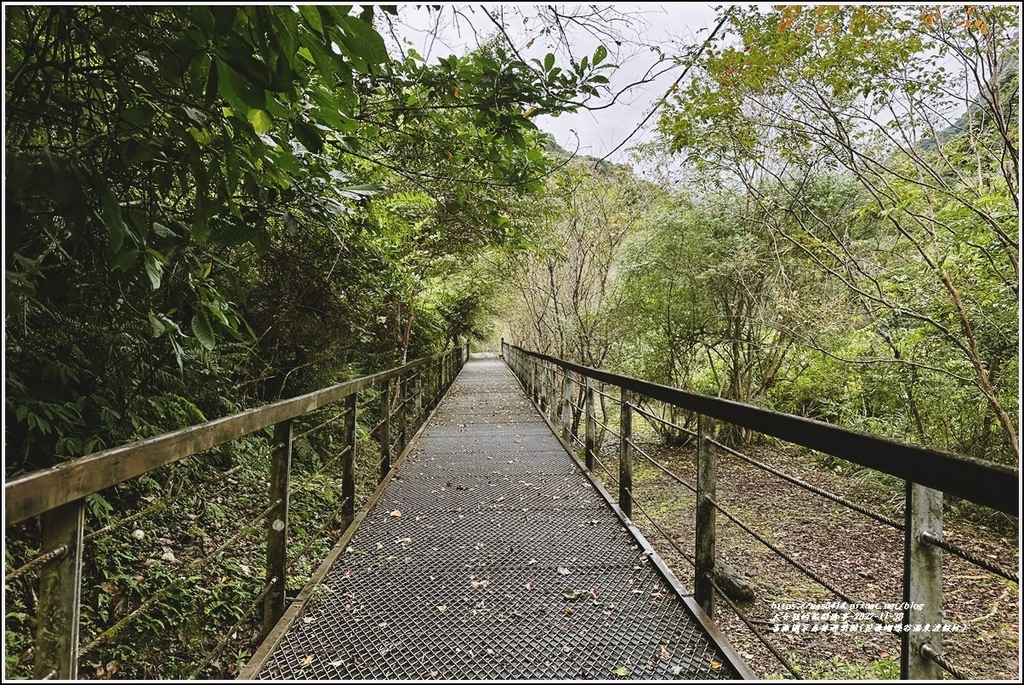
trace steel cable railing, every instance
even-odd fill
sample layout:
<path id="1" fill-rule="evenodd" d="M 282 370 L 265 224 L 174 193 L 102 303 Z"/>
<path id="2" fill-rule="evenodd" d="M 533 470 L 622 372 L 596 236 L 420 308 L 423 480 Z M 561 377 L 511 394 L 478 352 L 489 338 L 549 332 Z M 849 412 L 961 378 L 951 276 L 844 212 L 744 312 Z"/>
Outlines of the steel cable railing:
<path id="1" fill-rule="evenodd" d="M 1016 495 L 1007 484 L 1018 483 L 1016 471 L 922 448 L 791 416 L 698 395 L 586 367 L 503 343 L 503 358 L 539 406 L 551 407 L 559 391 L 552 379 L 572 377 L 573 387 L 587 386 L 584 404 L 571 403 L 578 416 L 586 415 L 588 443 L 597 428 L 619 440 L 619 470 L 630 478 L 621 483 L 598 456 L 602 444 L 580 443 L 600 465 L 600 470 L 619 486 L 620 503 L 628 516 L 634 503 L 655 529 L 678 551 L 682 551 L 635 495 L 631 481 L 634 455 L 698 495 L 697 537 L 714 527 L 714 517 L 702 523 L 699 504 L 703 502 L 819 586 L 851 605 L 879 628 L 886 620 L 856 601 L 807 565 L 750 527 L 715 499 L 713 465 L 710 486 L 700 480 L 716 449 L 752 467 L 906 535 L 907 524 L 797 478 L 710 437 L 707 416 L 833 455 L 890 475 L 941 486 L 960 497 L 1016 516 Z M 695 488 L 652 457 L 634 437 L 624 412 L 619 432 L 593 415 L 593 398 L 615 401 L 627 411 L 645 418 L 657 432 L 656 424 L 698 438 L 698 476 Z M 906 515 L 912 529 L 920 531 L 916 543 L 905 551 L 910 568 L 923 568 L 927 547 L 940 549 L 1011 582 L 1018 583 L 1018 574 L 922 528 L 913 518 L 918 515 L 908 508 Z M 801 675 L 719 588 L 709 574 L 698 574 L 695 583 L 711 587 L 705 593 L 722 598 L 756 636 L 796 678 Z M 658 416 L 626 398 L 627 392 L 643 401 L 661 402 L 693 413 L 699 418 L 696 432 Z M 935 650 L 926 656 L 951 674 L 959 673 Z M 904 652 L 917 643 L 894 628 L 891 633 L 901 638 Z M 549 414 L 557 434 L 561 413 L 557 405 Z M 941 587 L 918 572 L 916 583 L 932 583 L 941 593 Z M 920 671 L 910 672 L 910 677 L 937 677 L 932 672 Z M 622 389 L 621 398 L 604 391 L 605 385 Z M 911 614 L 921 605 L 905 601 Z M 911 470 L 906 464 L 923 464 L 926 468 Z M 915 497 L 931 496 L 925 487 Z M 979 483 L 994 483 L 993 488 L 979 487 Z M 914 624 L 913 614 L 904 618 Z"/>

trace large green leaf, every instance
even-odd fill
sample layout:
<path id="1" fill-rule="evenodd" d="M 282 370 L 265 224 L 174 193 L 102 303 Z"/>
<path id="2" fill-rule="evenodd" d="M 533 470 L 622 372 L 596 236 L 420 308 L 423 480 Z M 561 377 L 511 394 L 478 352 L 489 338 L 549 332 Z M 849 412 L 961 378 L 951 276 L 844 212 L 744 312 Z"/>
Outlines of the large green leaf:
<path id="1" fill-rule="evenodd" d="M 310 28 L 319 33 L 323 33 L 323 24 L 317 7 L 309 5 L 298 5 L 299 11 L 302 17 Z"/>
<path id="2" fill-rule="evenodd" d="M 357 17 L 344 17 L 340 23 L 343 30 L 342 40 L 345 48 L 352 56 L 363 60 L 369 64 L 382 64 L 387 62 L 389 58 L 384 40 L 370 24 Z"/>
<path id="3" fill-rule="evenodd" d="M 220 94 L 236 112 L 243 116 L 249 109 L 255 108 L 260 109 L 265 107 L 265 94 L 263 89 L 257 87 L 243 77 L 223 59 L 215 60 L 218 73 L 217 85 Z"/>
<path id="4" fill-rule="evenodd" d="M 301 122 L 293 122 L 293 132 L 300 143 L 308 150 L 314 153 L 320 153 L 323 148 L 323 141 L 319 132 L 315 127 L 307 123 Z"/>
<path id="5" fill-rule="evenodd" d="M 109 187 L 101 180 L 99 190 L 102 209 L 102 218 L 107 231 L 111 253 L 117 254 L 120 250 L 128 233 L 128 228 L 123 219 L 120 204 Z"/>
<path id="6" fill-rule="evenodd" d="M 215 337 L 213 329 L 207 313 L 203 310 L 199 308 L 194 315 L 191 322 L 193 332 L 201 344 L 208 350 L 212 350 L 215 346 Z"/>
<path id="7" fill-rule="evenodd" d="M 252 109 L 247 114 L 247 119 L 253 127 L 256 133 L 261 134 L 269 132 L 272 127 L 272 122 L 269 115 L 263 109 Z"/>

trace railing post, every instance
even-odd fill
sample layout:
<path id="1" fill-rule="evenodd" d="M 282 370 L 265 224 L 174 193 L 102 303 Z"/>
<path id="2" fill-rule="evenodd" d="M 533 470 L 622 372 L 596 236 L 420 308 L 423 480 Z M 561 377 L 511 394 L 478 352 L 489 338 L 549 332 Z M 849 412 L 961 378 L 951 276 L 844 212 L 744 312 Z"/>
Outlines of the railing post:
<path id="1" fill-rule="evenodd" d="M 548 372 L 547 363 L 543 361 L 539 363 L 540 369 L 540 409 L 542 414 L 546 416 L 546 411 L 548 404 Z"/>
<path id="2" fill-rule="evenodd" d="M 403 454 L 405 449 L 407 440 L 407 416 L 408 382 L 406 377 L 403 375 L 398 378 L 397 384 L 398 392 L 398 430 L 399 434 L 398 451 L 399 455 Z"/>
<path id="3" fill-rule="evenodd" d="M 391 380 L 386 380 L 382 385 L 380 400 L 381 425 L 379 431 L 379 436 L 381 447 L 381 455 L 379 479 L 381 483 L 390 471 L 391 467 L 391 456 L 390 403 L 391 394 L 390 390 L 391 384 Z"/>
<path id="4" fill-rule="evenodd" d="M 534 357 L 530 357 L 530 391 L 531 397 L 535 405 L 538 404 L 539 396 L 539 390 L 540 382 L 538 360 Z"/>
<path id="5" fill-rule="evenodd" d="M 711 418 L 698 414 L 697 469 L 696 492 L 695 569 L 695 583 L 694 592 L 695 600 L 708 616 L 713 616 L 714 606 L 714 593 L 712 581 L 716 558 L 716 511 L 712 503 L 715 497 L 716 485 L 716 452 L 710 442 Z"/>
<path id="6" fill-rule="evenodd" d="M 589 376 L 585 380 L 586 385 L 585 396 L 586 419 L 585 420 L 585 462 L 587 470 L 593 471 L 595 464 L 596 436 L 596 418 L 594 402 L 594 381 Z"/>
<path id="7" fill-rule="evenodd" d="M 570 443 L 572 426 L 571 407 L 572 383 L 568 377 L 568 371 L 563 368 L 562 391 L 562 405 L 561 409 L 562 413 L 562 438 L 566 443 Z"/>
<path id="8" fill-rule="evenodd" d="M 555 364 L 551 364 L 551 379 L 549 409 L 549 417 L 553 425 L 557 426 L 561 408 L 560 405 L 561 401 L 560 396 L 561 383 L 558 378 L 559 367 Z"/>
<path id="9" fill-rule="evenodd" d="M 620 434 L 619 457 L 619 507 L 627 517 L 632 518 L 632 447 L 631 443 L 632 437 L 632 412 L 630 407 L 631 393 L 625 388 L 621 388 L 620 413 L 620 421 L 619 430 Z"/>
<path id="10" fill-rule="evenodd" d="M 546 409 L 546 415 L 553 424 L 557 415 L 555 407 L 557 406 L 556 393 L 557 395 L 556 382 L 556 372 L 554 364 L 548 362 L 548 379 Z"/>
<path id="11" fill-rule="evenodd" d="M 905 626 L 932 626 L 932 631 L 919 630 L 911 632 L 904 630 L 901 634 L 901 678 L 913 680 L 938 680 L 943 676 L 940 666 L 924 654 L 922 647 L 929 644 L 933 653 L 942 654 L 941 634 L 938 629 L 942 624 L 942 549 L 928 543 L 924 537 L 942 538 L 942 492 L 907 481 L 906 488 L 904 543 L 904 580 L 903 584 L 904 612 L 903 622 Z"/>
<path id="12" fill-rule="evenodd" d="M 443 359 L 439 359 L 436 365 L 431 365 L 431 397 L 430 406 L 432 410 L 434 408 L 439 404 L 441 395 L 441 375 L 440 370 L 443 363 Z"/>
<path id="13" fill-rule="evenodd" d="M 342 494 L 344 501 L 342 510 L 344 515 L 350 518 L 354 516 L 356 495 L 355 474 L 356 443 L 357 439 L 356 426 L 358 393 L 352 393 L 345 398 L 345 415 L 344 422 L 345 426 L 344 433 L 346 441 L 345 449 L 346 451 L 342 463 Z"/>
<path id="14" fill-rule="evenodd" d="M 286 601 L 286 565 L 289 512 L 290 471 L 292 456 L 292 420 L 287 420 L 274 425 L 273 445 L 269 492 L 269 499 L 274 508 L 267 517 L 266 577 L 270 588 L 265 596 L 262 637 L 266 637 L 284 613 Z"/>
<path id="15" fill-rule="evenodd" d="M 36 679 L 51 678 L 61 680 L 77 679 L 79 640 L 79 624 L 83 549 L 84 499 L 79 499 L 41 514 L 42 540 L 41 554 L 53 553 L 62 548 L 64 553 L 43 564 L 39 578 L 39 596 L 37 608 L 37 625 L 34 649 L 35 657 L 33 675 Z"/>
<path id="16" fill-rule="evenodd" d="M 417 425 L 422 421 L 423 405 L 423 385 L 422 383 L 423 369 L 418 370 L 414 384 L 415 404 L 415 410 Z"/>

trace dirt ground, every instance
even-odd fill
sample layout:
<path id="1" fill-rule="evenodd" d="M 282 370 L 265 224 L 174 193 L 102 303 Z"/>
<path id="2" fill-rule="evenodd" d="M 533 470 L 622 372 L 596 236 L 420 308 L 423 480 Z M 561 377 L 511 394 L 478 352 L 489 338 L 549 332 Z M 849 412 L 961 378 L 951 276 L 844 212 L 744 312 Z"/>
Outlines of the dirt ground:
<path id="1" fill-rule="evenodd" d="M 725 453 L 718 459 L 717 502 L 746 525 L 855 603 L 902 604 L 903 532 L 785 481 Z M 805 679 L 890 679 L 899 677 L 900 635 L 890 632 L 875 632 L 871 621 L 839 616 L 813 621 L 809 632 L 773 632 L 774 625 L 791 623 L 792 609 L 782 610 L 772 604 L 801 606 L 844 601 L 815 582 L 719 512 L 717 530 L 717 559 L 727 563 L 755 589 L 755 600 L 739 606 L 749 619 Z M 1020 610 L 1018 585 L 943 552 L 943 621 L 957 630 L 942 634 L 944 655 L 967 678 L 1017 680 L 1020 670 Z M 676 548 L 693 557 L 693 493 L 637 456 L 634 464 L 635 522 L 688 589 L 693 587 L 693 569 Z M 763 446 L 743 449 L 746 454 L 782 472 L 897 521 L 903 520 L 903 483 L 813 456 Z M 999 529 L 965 521 L 945 508 L 944 538 L 1015 573 L 1019 572 L 1019 535 L 1016 521 Z M 766 679 L 793 677 L 723 601 L 717 601 L 715 620 L 757 676 Z M 640 444 L 646 453 L 692 486 L 695 482 L 695 453 L 691 447 L 662 447 L 654 440 Z M 812 632 L 814 624 L 830 625 L 834 622 L 858 625 L 853 632 Z M 608 472 L 618 473 L 613 449 L 602 450 Z M 610 474 L 602 473 L 606 487 L 615 492 Z M 883 623 L 903 623 L 891 611 Z"/>

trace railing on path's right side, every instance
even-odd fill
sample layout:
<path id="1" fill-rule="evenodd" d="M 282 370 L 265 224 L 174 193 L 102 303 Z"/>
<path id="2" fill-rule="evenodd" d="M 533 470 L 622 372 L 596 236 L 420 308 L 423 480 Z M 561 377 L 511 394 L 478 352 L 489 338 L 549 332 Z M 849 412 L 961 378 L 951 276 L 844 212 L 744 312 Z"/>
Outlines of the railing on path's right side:
<path id="1" fill-rule="evenodd" d="M 234 621 L 210 648 L 181 628 L 182 647 L 194 661 L 176 664 L 172 674 L 156 672 L 156 677 L 200 677 L 262 609 L 264 637 L 285 612 L 289 579 L 303 581 L 296 567 L 317 563 L 308 556 L 311 546 L 330 537 L 330 530 L 351 523 L 357 503 L 357 466 L 374 485 L 384 479 L 468 359 L 467 346 L 327 388 L 84 457 L 10 480 L 4 485 L 6 588 L 9 601 L 13 583 L 26 583 L 38 576 L 38 586 L 21 589 L 20 594 L 36 598 L 34 617 L 29 606 L 17 611 L 36 623 L 31 650 L 35 679 L 76 679 L 81 658 L 95 657 L 101 646 L 119 644 L 143 618 L 158 632 L 169 632 L 169 613 L 181 617 L 198 611 L 200 626 L 210 606 L 179 606 L 182 592 L 198 603 L 203 593 L 189 593 L 218 561 L 221 587 L 229 577 L 249 594 L 245 605 L 224 607 Z M 106 521 L 89 520 L 87 501 L 123 482 L 144 477 L 174 482 L 174 474 L 161 469 L 228 444 L 236 445 L 249 440 L 230 461 L 241 461 L 226 470 L 207 463 L 196 463 L 195 470 L 203 479 L 184 488 L 154 489 L 140 510 Z M 340 470 L 340 511 L 322 511 L 316 519 L 319 530 L 296 531 L 288 518 L 299 494 L 311 494 L 331 470 Z M 190 532 L 201 537 L 195 559 L 176 559 L 169 531 L 160 543 L 152 519 L 172 510 L 194 518 Z M 97 605 L 84 604 L 83 569 L 89 547 L 110 540 L 102 549 L 114 549 L 123 586 L 104 578 L 101 588 L 87 588 Z M 326 457 L 303 472 L 301 482 L 293 482 L 293 445 L 323 436 Z M 249 505 L 249 520 L 205 522 L 205 508 L 241 498 Z M 20 524 L 19 539 L 31 539 L 28 560 L 15 560 L 10 546 L 12 529 Z M 114 660 L 96 665 L 98 677 L 117 677 L 132 665 Z M 159 570 L 169 581 L 149 596 L 137 596 L 138 588 Z M 105 621 L 93 621 L 94 633 L 80 637 L 82 608 Z M 371 434 L 379 445 L 379 460 L 359 453 Z M 223 557 L 249 539 L 250 543 L 228 568 Z M 256 492 L 243 492 L 238 477 L 245 475 Z M 8 643 L 18 630 L 7 624 Z M 263 578 L 248 565 L 266 568 Z M 262 559 L 245 556 L 266 549 Z M 332 426 L 340 433 L 340 441 L 333 440 Z M 250 542 L 263 530 L 263 542 Z M 8 622 L 16 610 L 8 603 Z M 219 605 L 232 601 L 213 597 Z M 223 530 L 234 523 L 238 530 Z"/>
<path id="2" fill-rule="evenodd" d="M 943 656 L 941 640 L 943 623 L 941 561 L 942 550 L 1016 584 L 1018 575 L 942 538 L 943 492 L 1017 518 L 1019 514 L 1019 473 L 1014 469 L 710 396 L 701 395 L 580 365 L 548 355 L 529 351 L 502 341 L 502 356 L 540 410 L 565 443 L 581 449 L 587 470 L 604 469 L 617 484 L 619 509 L 631 518 L 635 504 L 656 528 L 657 524 L 634 497 L 633 462 L 638 455 L 695 495 L 694 553 L 690 555 L 667 535 L 668 543 L 694 567 L 694 597 L 709 616 L 713 616 L 716 595 L 724 600 L 759 641 L 798 679 L 801 675 L 796 667 L 719 588 L 716 582 L 716 518 L 718 512 L 850 607 L 863 606 L 796 558 L 756 532 L 716 500 L 716 452 L 721 451 L 799 487 L 847 507 L 904 533 L 902 620 L 899 627 L 901 676 L 905 679 L 939 679 L 943 670 L 960 679 L 964 676 Z M 803 482 L 712 439 L 715 420 L 771 436 L 905 480 L 905 520 L 897 521 Z M 631 429 L 634 414 L 697 439 L 697 472 L 694 486 L 668 470 L 639 447 Z M 695 413 L 697 428 L 695 432 L 659 417 L 639 406 L 645 398 Z M 599 429 L 618 438 L 618 474 L 612 474 L 600 460 L 597 437 Z M 596 419 L 595 396 L 619 405 L 618 433 Z M 882 627 L 880 617 L 870 610 L 864 616 Z M 604 392 L 608 385 L 619 388 L 617 394 Z M 577 436 L 582 422 L 583 438 Z"/>

